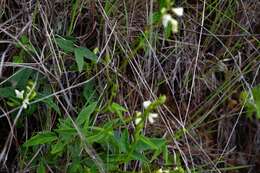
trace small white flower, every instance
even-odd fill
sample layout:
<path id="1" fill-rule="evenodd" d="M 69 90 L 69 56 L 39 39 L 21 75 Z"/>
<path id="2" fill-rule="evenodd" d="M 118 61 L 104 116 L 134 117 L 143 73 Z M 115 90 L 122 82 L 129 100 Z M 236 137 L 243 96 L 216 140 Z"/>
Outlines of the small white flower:
<path id="1" fill-rule="evenodd" d="M 15 93 L 17 98 L 22 99 L 23 99 L 24 91 L 25 90 L 20 91 L 15 89 Z"/>
<path id="2" fill-rule="evenodd" d="M 167 170 L 163 170 L 161 167 L 160 169 L 155 172 L 158 173 L 169 173 L 171 171 Z"/>
<path id="3" fill-rule="evenodd" d="M 161 167 L 160 169 L 155 172 L 157 173 L 163 173 L 163 171 Z"/>
<path id="4" fill-rule="evenodd" d="M 162 22 L 164 27 L 166 28 L 169 24 L 169 22 L 172 26 L 172 31 L 173 33 L 177 33 L 178 31 L 178 21 L 173 18 L 172 17 L 170 14 L 167 14 L 163 15 L 163 17 Z"/>
<path id="5" fill-rule="evenodd" d="M 183 16 L 184 9 L 182 7 L 178 7 L 176 8 L 172 8 L 172 11 L 178 16 Z"/>
<path id="6" fill-rule="evenodd" d="M 137 111 L 136 114 L 135 124 L 138 125 L 142 120 L 141 115 L 143 114 L 141 112 Z"/>
<path id="7" fill-rule="evenodd" d="M 172 16 L 169 14 L 164 14 L 162 20 L 163 26 L 166 27 L 167 27 L 169 22 L 172 20 Z"/>
<path id="8" fill-rule="evenodd" d="M 135 124 L 138 125 L 142 120 L 142 118 L 138 117 L 135 119 Z"/>
<path id="9" fill-rule="evenodd" d="M 23 100 L 22 107 L 25 109 L 27 109 L 29 103 L 29 99 L 27 98 Z"/>
<path id="10" fill-rule="evenodd" d="M 158 117 L 158 114 L 156 113 L 149 113 L 148 118 L 149 122 L 152 124 L 156 121 L 154 119 Z"/>
<path id="11" fill-rule="evenodd" d="M 140 117 L 142 114 L 140 111 L 136 111 L 136 117 Z"/>
<path id="12" fill-rule="evenodd" d="M 143 106 L 146 110 L 148 108 L 151 103 L 151 101 L 147 100 L 149 101 L 145 101 L 143 102 Z"/>

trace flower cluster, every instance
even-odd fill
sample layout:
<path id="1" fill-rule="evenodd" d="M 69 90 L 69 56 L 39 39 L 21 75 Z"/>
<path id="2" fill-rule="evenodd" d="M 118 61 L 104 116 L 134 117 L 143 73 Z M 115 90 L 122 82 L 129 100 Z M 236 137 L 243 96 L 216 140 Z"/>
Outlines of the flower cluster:
<path id="1" fill-rule="evenodd" d="M 163 25 L 166 29 L 169 25 L 170 24 L 172 28 L 171 29 L 173 33 L 177 33 L 178 31 L 178 21 L 172 17 L 173 16 L 165 11 L 167 11 L 166 9 L 162 9 L 161 12 L 162 14 L 163 12 L 162 23 Z M 184 11 L 182 7 L 177 7 L 179 8 L 172 8 L 171 10 L 175 15 L 179 16 L 183 16 L 183 11 Z"/>
<path id="2" fill-rule="evenodd" d="M 156 113 L 149 113 L 148 116 L 148 120 L 152 125 L 155 121 L 154 119 L 158 117 L 158 114 Z M 141 112 L 136 112 L 136 116 L 135 123 L 137 125 L 141 123 L 142 119 L 143 119 L 142 114 Z M 143 104 L 144 109 L 148 109 L 148 108 L 151 104 L 152 102 L 148 100 L 149 101 L 144 101 Z"/>
<path id="3" fill-rule="evenodd" d="M 22 99 L 22 106 L 24 109 L 28 109 L 27 108 L 29 104 L 29 101 L 33 99 L 36 95 L 36 92 L 34 91 L 35 87 L 35 83 L 34 83 L 31 81 L 29 81 L 27 86 L 26 87 L 26 93 L 24 90 L 18 91 L 20 90 L 15 89 L 16 98 L 20 99 L 21 101 Z"/>
<path id="4" fill-rule="evenodd" d="M 24 95 L 24 90 L 20 91 L 15 89 L 16 96 L 17 98 L 22 100 L 22 106 L 24 109 L 28 109 L 27 108 L 29 104 L 29 98 L 28 97 Z"/>

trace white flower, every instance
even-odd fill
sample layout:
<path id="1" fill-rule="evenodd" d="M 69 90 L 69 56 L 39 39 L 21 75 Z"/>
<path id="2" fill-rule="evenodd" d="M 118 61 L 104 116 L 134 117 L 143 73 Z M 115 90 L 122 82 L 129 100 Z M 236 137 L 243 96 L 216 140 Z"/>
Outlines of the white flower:
<path id="1" fill-rule="evenodd" d="M 135 124 L 138 125 L 142 120 L 142 118 L 141 117 L 142 113 L 138 111 L 137 113 L 136 111 L 136 115 Z"/>
<path id="2" fill-rule="evenodd" d="M 27 109 L 29 103 L 29 99 L 27 98 L 23 100 L 22 107 L 25 109 Z"/>
<path id="3" fill-rule="evenodd" d="M 143 102 L 143 106 L 146 110 L 148 108 L 151 103 L 151 101 L 147 100 L 149 101 L 145 101 Z"/>
<path id="4" fill-rule="evenodd" d="M 183 16 L 184 9 L 182 7 L 178 7 L 176 8 L 172 8 L 172 11 L 178 16 Z"/>
<path id="5" fill-rule="evenodd" d="M 20 91 L 15 89 L 15 93 L 17 98 L 22 99 L 23 99 L 24 91 L 25 90 Z"/>
<path id="6" fill-rule="evenodd" d="M 163 173 L 163 171 L 161 167 L 160 169 L 155 172 L 157 173 Z"/>
<path id="7" fill-rule="evenodd" d="M 163 170 L 161 167 L 160 169 L 155 172 L 158 173 L 169 173 L 169 170 Z"/>
<path id="8" fill-rule="evenodd" d="M 158 117 L 158 114 L 156 113 L 149 113 L 148 118 L 149 122 L 152 124 L 156 121 L 154 119 Z"/>
<path id="9" fill-rule="evenodd" d="M 173 18 L 172 17 L 170 14 L 167 14 L 163 15 L 163 17 L 162 22 L 164 27 L 166 28 L 169 24 L 170 23 L 172 27 L 172 31 L 173 33 L 177 33 L 178 31 L 178 21 Z"/>
<path id="10" fill-rule="evenodd" d="M 167 27 L 169 22 L 172 20 L 172 16 L 169 14 L 164 14 L 163 17 L 162 22 L 164 27 Z"/>
<path id="11" fill-rule="evenodd" d="M 139 117 L 135 119 L 135 124 L 138 125 L 142 120 L 143 119 Z"/>

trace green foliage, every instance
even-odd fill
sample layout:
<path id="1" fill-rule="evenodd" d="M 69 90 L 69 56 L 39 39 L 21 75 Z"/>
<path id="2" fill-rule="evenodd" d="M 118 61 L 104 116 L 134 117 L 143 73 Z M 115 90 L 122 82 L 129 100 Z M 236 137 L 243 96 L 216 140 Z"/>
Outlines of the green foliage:
<path id="1" fill-rule="evenodd" d="M 3 98 L 12 98 L 10 97 L 14 98 L 15 97 L 15 93 L 13 88 L 11 87 L 3 87 L 5 88 L 0 88 L 0 97 Z"/>
<path id="2" fill-rule="evenodd" d="M 164 8 L 166 8 L 166 9 L 171 7 L 173 5 L 172 0 L 159 0 L 159 2 L 160 10 Z"/>
<path id="3" fill-rule="evenodd" d="M 46 172 L 45 169 L 44 161 L 41 161 L 38 168 L 37 169 L 37 173 L 45 173 Z"/>
<path id="4" fill-rule="evenodd" d="M 73 0 L 71 1 L 72 5 L 72 8 L 71 19 L 69 28 L 67 32 L 68 35 L 71 35 L 73 31 L 76 21 L 77 12 L 80 12 L 79 7 L 80 3 L 79 5 L 80 1 L 78 0 Z"/>
<path id="5" fill-rule="evenodd" d="M 77 63 L 78 68 L 79 72 L 82 72 L 84 64 L 84 58 L 85 58 L 92 61 L 92 62 L 96 63 L 98 58 L 96 54 L 95 54 L 91 51 L 88 49 L 84 47 L 76 47 L 75 43 L 75 39 L 71 38 L 73 37 L 64 38 L 60 37 L 56 37 L 55 40 L 56 41 L 58 46 L 66 53 L 74 53 L 76 63 Z"/>
<path id="6" fill-rule="evenodd" d="M 76 123 L 80 126 L 82 126 L 84 123 L 84 127 L 87 128 L 88 128 L 89 123 L 90 119 L 90 115 L 94 112 L 97 106 L 97 102 L 94 102 L 89 105 L 83 108 L 79 114 L 76 120 Z"/>
<path id="7" fill-rule="evenodd" d="M 61 49 L 67 53 L 69 53 L 73 52 L 75 47 L 74 44 L 75 40 L 70 39 L 66 38 L 68 39 L 65 38 L 57 37 L 55 39 L 57 43 L 57 44 Z"/>
<path id="8" fill-rule="evenodd" d="M 108 172 L 118 171 L 121 164 L 129 164 L 133 161 L 139 161 L 145 170 L 145 165 L 150 164 L 162 155 L 166 159 L 168 158 L 167 153 L 167 145 L 165 140 L 161 138 L 156 138 L 148 137 L 142 134 L 138 131 L 133 132 L 141 134 L 135 135 L 131 135 L 124 124 L 132 122 L 122 114 L 128 110 L 116 103 L 112 103 L 109 107 L 107 111 L 115 114 L 119 117 L 99 125 L 100 126 L 90 126 L 95 111 L 97 107 L 97 102 L 91 102 L 82 108 L 75 121 L 78 127 L 83 134 L 90 145 L 94 146 L 100 157 L 106 166 Z M 90 157 L 85 153 L 81 153 L 81 148 L 83 147 L 83 143 L 80 139 L 77 132 L 68 118 L 61 119 L 56 129 L 49 131 L 40 132 L 25 142 L 23 147 L 32 147 L 40 145 L 46 145 L 48 159 L 45 160 L 49 166 L 57 165 L 65 153 L 71 155 L 71 163 L 69 169 L 72 172 L 80 172 L 87 167 L 91 170 L 97 170 L 97 166 L 92 162 Z M 151 107 L 154 108 L 162 99 L 158 99 Z M 55 161 L 53 163 L 49 160 Z M 41 160 L 40 156 L 38 159 Z"/>
<path id="9" fill-rule="evenodd" d="M 31 76 L 32 76 L 33 70 L 26 68 L 22 68 L 18 70 L 13 76 L 9 78 L 8 83 L 9 81 L 12 85 L 12 87 L 14 87 L 18 89 L 23 89 L 25 88 L 28 81 Z"/>
<path id="10" fill-rule="evenodd" d="M 97 58 L 96 54 L 95 54 L 91 51 L 89 49 L 82 47 L 78 47 L 80 48 L 75 48 L 74 51 L 74 53 L 78 67 L 80 73 L 82 71 L 84 63 L 84 58 L 86 58 L 94 62 L 98 61 L 97 60 Z"/>
<path id="11" fill-rule="evenodd" d="M 54 141 L 57 140 L 57 137 L 55 133 L 46 131 L 45 132 L 41 132 L 34 136 L 28 140 L 24 144 L 25 147 L 34 146 L 36 145 L 49 143 Z"/>
<path id="12" fill-rule="evenodd" d="M 22 35 L 19 40 L 20 41 L 16 44 L 16 48 L 20 49 L 19 53 L 17 55 L 13 56 L 13 62 L 18 63 L 23 63 L 26 59 L 26 57 L 30 54 L 36 53 L 36 50 L 32 43 L 31 43 L 29 39 L 26 35 Z"/>
<path id="13" fill-rule="evenodd" d="M 123 113 L 127 111 L 125 108 L 118 104 L 113 102 L 112 104 L 108 106 L 108 110 L 113 113 L 114 113 L 119 116 L 122 121 L 124 121 L 124 119 L 122 115 L 123 115 Z"/>
<path id="14" fill-rule="evenodd" d="M 83 91 L 83 95 L 86 101 L 86 105 L 87 104 L 91 102 L 93 102 L 98 99 L 98 94 L 96 93 L 95 84 L 93 80 L 92 80 L 88 82 L 84 85 Z"/>
<path id="15" fill-rule="evenodd" d="M 248 91 L 243 91 L 240 96 L 242 104 L 245 104 L 245 107 L 247 111 L 246 114 L 248 118 L 252 119 L 252 117 L 255 113 L 257 119 L 260 119 L 260 86 L 257 86 L 253 88 L 251 93 L 247 92 Z"/>

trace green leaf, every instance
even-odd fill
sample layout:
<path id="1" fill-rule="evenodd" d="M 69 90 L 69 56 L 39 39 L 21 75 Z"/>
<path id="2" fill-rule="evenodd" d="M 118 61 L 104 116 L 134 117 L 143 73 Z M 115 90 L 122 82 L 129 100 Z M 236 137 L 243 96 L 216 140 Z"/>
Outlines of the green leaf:
<path id="1" fill-rule="evenodd" d="M 154 12 L 152 15 L 152 24 L 155 24 L 160 22 L 161 16 L 162 16 L 160 12 L 156 11 L 158 12 Z"/>
<path id="2" fill-rule="evenodd" d="M 90 115 L 95 111 L 95 110 L 97 106 L 97 102 L 94 102 L 92 103 L 86 107 L 82 109 L 77 118 L 76 121 L 78 125 L 83 125 L 84 123 L 87 127 L 89 124 Z"/>
<path id="3" fill-rule="evenodd" d="M 0 88 L 0 98 L 6 98 L 15 97 L 15 93 L 13 88 L 9 87 L 4 87 L 6 88 Z"/>
<path id="4" fill-rule="evenodd" d="M 252 92 L 253 92 L 253 95 L 255 103 L 256 115 L 257 119 L 260 119 L 260 86 L 258 86 L 254 88 Z"/>
<path id="5" fill-rule="evenodd" d="M 138 160 L 144 163 L 148 163 L 149 161 L 144 155 L 138 152 L 133 152 L 131 155 L 131 159 L 136 160 Z"/>
<path id="6" fill-rule="evenodd" d="M 74 52 L 76 60 L 76 61 L 78 68 L 79 72 L 83 72 L 82 71 L 84 64 L 84 58 L 85 54 L 84 51 L 80 50 L 82 49 L 77 48 L 77 50 L 76 48 Z"/>
<path id="7" fill-rule="evenodd" d="M 62 152 L 65 146 L 65 143 L 63 143 L 60 141 L 59 140 L 56 144 L 52 145 L 51 154 L 56 154 Z"/>
<path id="8" fill-rule="evenodd" d="M 23 58 L 20 56 L 13 56 L 13 62 L 16 63 L 23 63 Z"/>
<path id="9" fill-rule="evenodd" d="M 54 131 L 58 133 L 59 134 L 59 138 L 65 141 L 68 141 L 72 138 L 77 134 L 77 132 L 75 128 L 71 128 L 67 127 L 68 128 L 63 128 L 55 129 Z"/>
<path id="10" fill-rule="evenodd" d="M 122 134 L 120 139 L 119 146 L 120 147 L 119 150 L 124 153 L 127 152 L 127 151 L 129 147 L 128 148 L 129 142 L 129 134 L 127 129 L 125 129 Z"/>
<path id="11" fill-rule="evenodd" d="M 41 161 L 39 167 L 37 169 L 37 173 L 45 173 L 45 170 L 44 161 Z"/>
<path id="12" fill-rule="evenodd" d="M 57 115 L 61 115 L 61 113 L 58 105 L 54 102 L 52 102 L 54 101 L 50 98 L 46 99 L 41 101 L 46 104 L 51 108 L 59 114 Z"/>
<path id="13" fill-rule="evenodd" d="M 73 52 L 75 47 L 74 45 L 74 41 L 72 40 L 67 39 L 60 37 L 56 37 L 55 40 L 57 43 L 58 47 L 65 51 L 66 53 Z"/>
<path id="14" fill-rule="evenodd" d="M 167 9 L 171 7 L 171 2 L 173 1 L 169 0 L 159 0 L 160 11 L 162 8 L 166 8 Z"/>
<path id="15" fill-rule="evenodd" d="M 172 163 L 170 159 L 169 158 L 169 153 L 168 149 L 166 145 L 164 145 L 162 151 L 163 149 L 163 159 L 165 163 L 165 165 L 171 165 Z"/>
<path id="16" fill-rule="evenodd" d="M 113 113 L 116 113 L 119 117 L 121 120 L 121 121 L 125 122 L 123 116 L 122 117 L 123 112 L 127 112 L 127 110 L 122 106 L 118 104 L 113 102 L 108 108 L 109 111 Z"/>
<path id="17" fill-rule="evenodd" d="M 11 77 L 10 77 L 8 81 L 10 81 L 13 85 L 16 88 L 20 89 L 24 89 L 26 86 L 27 82 L 32 74 L 33 72 L 33 70 L 31 69 L 25 68 L 23 68 L 19 70 Z"/>
<path id="18" fill-rule="evenodd" d="M 87 137 L 87 141 L 91 144 L 95 142 L 100 143 L 105 141 L 106 139 L 107 141 L 107 137 L 105 133 L 103 132 L 97 132 L 99 133 L 94 132 L 93 134 L 92 132 L 92 135 Z"/>
<path id="19" fill-rule="evenodd" d="M 19 40 L 20 40 L 20 43 L 17 43 L 16 46 L 18 48 L 22 48 L 22 45 L 25 46 L 29 44 L 30 44 L 29 38 L 25 35 L 22 35 Z"/>
<path id="20" fill-rule="evenodd" d="M 166 39 L 167 39 L 171 36 L 172 32 L 172 24 L 170 23 L 168 23 L 167 27 L 164 28 L 164 34 Z"/>
<path id="21" fill-rule="evenodd" d="M 22 35 L 20 39 L 21 43 L 25 44 L 29 44 L 30 43 L 29 39 L 26 35 Z"/>
<path id="22" fill-rule="evenodd" d="M 247 111 L 246 114 L 248 118 L 252 119 L 252 116 L 255 112 L 256 114 L 256 118 L 259 119 L 260 119 L 260 86 L 257 86 L 252 89 L 252 96 L 254 96 L 250 98 L 250 94 L 246 91 L 243 91 L 240 96 L 240 98 L 243 105 L 245 102 L 245 107 Z"/>
<path id="23" fill-rule="evenodd" d="M 113 127 L 111 123 L 110 122 L 106 123 L 103 127 L 104 128 L 95 127 L 91 128 L 94 130 L 90 132 L 92 133 L 87 135 L 87 139 L 89 143 L 95 143 L 93 142 L 102 143 L 111 141 L 108 139 L 114 138 Z"/>
<path id="24" fill-rule="evenodd" d="M 94 100 L 98 98 L 94 85 L 94 81 L 92 80 L 88 82 L 84 85 L 83 94 L 84 98 L 86 99 L 86 103 L 94 102 Z"/>
<path id="25" fill-rule="evenodd" d="M 96 54 L 95 54 L 91 51 L 88 49 L 84 47 L 78 47 L 80 48 L 75 48 L 74 52 L 76 60 L 76 62 L 78 66 L 79 72 L 81 72 L 83 68 L 84 64 L 84 58 L 86 58 L 92 61 L 96 62 L 98 58 Z"/>
<path id="26" fill-rule="evenodd" d="M 164 139 L 156 138 L 149 138 L 144 136 L 140 136 L 137 143 L 135 147 L 137 151 L 154 150 L 158 150 L 162 148 L 165 144 L 165 140 Z"/>
<path id="27" fill-rule="evenodd" d="M 79 160 L 75 160 L 77 161 L 73 161 L 71 165 L 69 167 L 69 171 L 67 172 L 73 173 L 77 173 L 82 172 L 82 167 Z"/>
<path id="28" fill-rule="evenodd" d="M 54 141 L 58 139 L 55 133 L 48 131 L 44 131 L 46 132 L 41 132 L 36 135 L 32 137 L 24 143 L 25 148 L 26 147 L 38 145 L 43 144 L 49 143 Z"/>
<path id="29" fill-rule="evenodd" d="M 150 149 L 153 149 L 158 150 L 159 149 L 158 146 L 153 142 L 155 141 L 153 141 L 148 138 L 144 136 L 140 136 L 139 140 L 142 141 L 142 142 L 150 147 Z"/>

